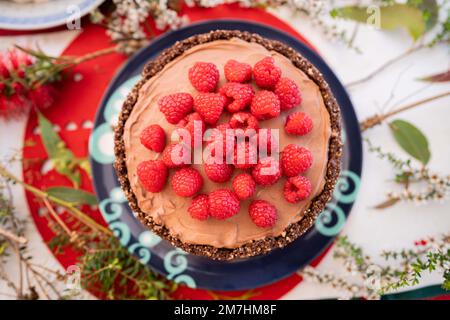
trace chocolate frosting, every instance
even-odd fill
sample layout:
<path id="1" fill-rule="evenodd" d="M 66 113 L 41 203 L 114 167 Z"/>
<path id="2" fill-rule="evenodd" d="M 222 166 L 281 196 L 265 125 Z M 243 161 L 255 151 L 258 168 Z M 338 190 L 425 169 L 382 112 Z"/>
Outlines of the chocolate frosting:
<path id="1" fill-rule="evenodd" d="M 252 241 L 262 239 L 268 236 L 277 236 L 282 234 L 288 226 L 302 219 L 306 210 L 314 197 L 320 194 L 324 187 L 327 167 L 329 142 L 331 133 L 330 116 L 325 106 L 318 86 L 304 73 L 293 65 L 289 59 L 275 51 L 269 51 L 261 45 L 234 38 L 229 40 L 218 40 L 193 47 L 169 63 L 157 74 L 148 80 L 140 89 L 138 99 L 125 125 L 123 137 L 125 148 L 127 171 L 132 190 L 136 197 L 138 205 L 144 213 L 151 216 L 155 222 L 165 226 L 173 236 L 186 243 L 208 245 L 221 248 L 235 248 Z M 168 123 L 157 107 L 157 101 L 163 96 L 178 92 L 188 92 L 194 95 L 197 93 L 188 80 L 188 69 L 197 61 L 214 62 L 221 72 L 220 85 L 224 83 L 223 67 L 230 58 L 253 65 L 265 56 L 272 56 L 282 71 L 284 76 L 293 79 L 298 85 L 302 94 L 302 101 L 301 105 L 281 114 L 278 118 L 260 122 L 261 127 L 279 129 L 281 151 L 286 144 L 294 143 L 309 149 L 313 155 L 313 165 L 305 174 L 312 182 L 312 191 L 309 198 L 296 204 L 288 203 L 283 196 L 284 177 L 275 184 L 267 187 L 258 186 L 255 197 L 246 201 L 241 201 L 241 210 L 237 215 L 225 221 L 212 219 L 201 221 L 191 218 L 187 210 L 192 199 L 177 196 L 168 183 L 161 193 L 149 193 L 140 185 L 136 173 L 136 167 L 141 161 L 157 158 L 161 155 L 147 149 L 141 145 L 139 137 L 141 131 L 150 124 L 159 124 L 166 132 L 169 139 L 175 126 Z M 248 215 L 248 207 L 252 199 L 266 199 L 277 207 L 279 218 L 277 222 L 272 228 L 264 229 L 255 226 Z M 294 111 L 303 111 L 313 119 L 314 127 L 310 133 L 302 137 L 287 135 L 283 129 L 286 117 Z M 192 165 L 205 177 L 202 192 L 207 193 L 217 188 L 231 188 L 231 182 L 219 184 L 210 181 L 204 173 L 202 165 Z M 234 175 L 238 174 L 242 170 L 235 170 Z"/>

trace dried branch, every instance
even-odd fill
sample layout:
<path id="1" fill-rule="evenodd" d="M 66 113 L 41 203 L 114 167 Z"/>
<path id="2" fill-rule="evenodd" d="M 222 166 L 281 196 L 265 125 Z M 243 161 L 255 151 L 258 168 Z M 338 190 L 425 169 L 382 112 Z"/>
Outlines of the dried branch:
<path id="1" fill-rule="evenodd" d="M 380 124 L 388 118 L 398 114 L 402 112 L 413 108 L 444 97 L 450 96 L 450 91 L 448 91 L 443 93 L 411 103 L 393 110 L 389 112 L 382 114 L 377 114 L 366 119 L 360 123 L 360 128 L 362 132 L 373 127 Z"/>
<path id="2" fill-rule="evenodd" d="M 21 236 L 16 235 L 9 231 L 1 227 L 0 228 L 0 236 L 2 236 L 9 240 L 18 244 L 23 245 L 27 243 L 28 241 L 27 239 Z"/>
<path id="3" fill-rule="evenodd" d="M 363 83 L 371 79 L 386 69 L 390 66 L 403 59 L 413 53 L 425 48 L 425 44 L 421 44 L 407 50 L 407 51 L 387 61 L 376 69 L 367 75 L 362 78 L 346 84 L 346 87 L 349 88 Z"/>

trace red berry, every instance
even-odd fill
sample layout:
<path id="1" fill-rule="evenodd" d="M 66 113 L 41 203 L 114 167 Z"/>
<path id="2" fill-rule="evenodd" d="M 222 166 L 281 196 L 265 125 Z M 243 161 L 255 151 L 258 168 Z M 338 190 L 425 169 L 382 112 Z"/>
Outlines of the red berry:
<path id="1" fill-rule="evenodd" d="M 264 228 L 268 228 L 274 226 L 278 218 L 277 209 L 270 202 L 263 200 L 255 200 L 250 203 L 249 209 L 249 215 L 254 224 L 259 227 Z"/>
<path id="2" fill-rule="evenodd" d="M 162 156 L 162 160 L 168 168 L 178 168 L 183 167 L 191 163 L 191 151 L 189 147 L 181 143 L 173 143 L 168 145 L 163 152 Z"/>
<path id="3" fill-rule="evenodd" d="M 249 106 L 254 96 L 254 91 L 251 85 L 247 84 L 243 84 L 234 82 L 228 82 L 221 87 L 219 91 L 221 94 L 229 98 L 229 102 L 230 102 L 227 106 L 227 110 L 232 113 L 237 112 L 244 109 Z"/>
<path id="4" fill-rule="evenodd" d="M 194 197 L 190 205 L 187 210 L 190 214 L 192 218 L 203 221 L 209 218 L 210 215 L 209 210 L 209 199 L 208 195 L 203 194 L 197 195 L 199 196 Z"/>
<path id="5" fill-rule="evenodd" d="M 236 145 L 234 156 L 234 164 L 236 168 L 241 169 L 247 169 L 251 168 L 255 166 L 257 162 L 257 147 L 256 143 L 246 141 L 242 141 Z"/>
<path id="6" fill-rule="evenodd" d="M 200 115 L 205 122 L 212 125 L 215 125 L 219 119 L 227 102 L 227 98 L 221 94 L 213 93 L 200 93 L 195 97 L 194 102 L 194 108 Z"/>
<path id="7" fill-rule="evenodd" d="M 265 156 L 266 155 L 273 155 L 278 153 L 279 151 L 279 138 L 278 133 L 276 136 L 275 133 L 277 131 L 273 131 L 273 129 L 267 128 L 262 128 L 258 130 L 258 146 L 260 154 L 261 155 L 259 156 L 264 155 L 263 151 L 265 151 Z"/>
<path id="8" fill-rule="evenodd" d="M 202 188 L 203 184 L 203 178 L 197 170 L 193 168 L 189 167 L 187 168 L 183 168 L 179 170 L 172 176 L 171 181 L 171 185 L 173 189 L 176 194 L 182 197 L 190 197 L 197 193 Z"/>
<path id="9" fill-rule="evenodd" d="M 156 193 L 161 191 L 164 187 L 167 179 L 168 171 L 166 165 L 160 160 L 148 160 L 142 162 L 138 164 L 137 169 L 137 175 L 140 182 L 145 189 L 150 192 Z"/>
<path id="10" fill-rule="evenodd" d="M 307 149 L 294 144 L 288 144 L 283 150 L 281 154 L 281 166 L 284 174 L 289 177 L 293 177 L 298 175 L 304 172 L 310 168 L 312 164 L 312 156 L 311 152 Z"/>
<path id="11" fill-rule="evenodd" d="M 228 123 L 224 123 L 219 125 L 215 128 L 210 129 L 209 134 L 205 139 L 208 144 L 208 146 L 211 151 L 211 156 L 216 156 L 216 152 L 222 148 L 222 158 L 226 159 L 228 154 L 234 154 L 234 142 L 235 138 L 234 133 L 232 129 Z"/>
<path id="12" fill-rule="evenodd" d="M 246 63 L 241 63 L 235 60 L 231 59 L 232 60 L 228 60 L 224 67 L 225 78 L 229 81 L 232 82 L 237 82 L 242 83 L 250 81 L 252 77 L 252 69 L 250 65 Z"/>
<path id="13" fill-rule="evenodd" d="M 210 180 L 217 183 L 221 183 L 226 182 L 230 179 L 233 172 L 234 168 L 233 166 L 226 163 L 215 163 L 212 159 L 211 163 L 205 163 L 204 166 L 205 173 Z"/>
<path id="14" fill-rule="evenodd" d="M 154 124 L 147 127 L 141 132 L 140 137 L 140 142 L 148 149 L 159 153 L 163 151 L 165 147 L 166 142 L 166 138 L 165 133 L 161 126 L 157 124 Z"/>
<path id="15" fill-rule="evenodd" d="M 311 183 L 307 177 L 301 176 L 290 177 L 285 183 L 284 188 L 284 196 L 287 201 L 291 203 L 295 203 L 303 200 L 307 198 L 311 193 Z"/>
<path id="16" fill-rule="evenodd" d="M 188 93 L 177 93 L 165 96 L 159 99 L 158 103 L 160 111 L 164 114 L 168 122 L 172 124 L 176 124 L 185 117 L 185 115 L 191 112 L 193 108 L 193 100 L 192 96 Z"/>
<path id="17" fill-rule="evenodd" d="M 285 127 L 285 131 L 290 134 L 297 135 L 305 135 L 311 131 L 313 127 L 313 123 L 311 118 L 306 114 L 302 112 L 296 112 L 289 115 L 286 120 Z"/>
<path id="18" fill-rule="evenodd" d="M 275 86 L 274 92 L 278 95 L 280 102 L 281 111 L 290 109 L 300 104 L 301 102 L 301 94 L 299 89 L 296 83 L 292 80 L 288 78 L 281 78 Z"/>
<path id="19" fill-rule="evenodd" d="M 194 112 L 189 114 L 182 120 L 177 124 L 178 127 L 187 130 L 184 132 L 178 128 L 177 131 L 181 139 L 181 140 L 185 142 L 193 148 L 195 139 L 198 139 L 199 143 L 198 144 L 199 148 L 202 145 L 203 137 L 205 130 L 205 124 L 200 115 L 196 112 Z M 185 136 L 186 134 L 190 134 L 186 137 Z M 186 142 L 184 138 L 188 139 Z M 190 139 L 190 144 L 189 142 Z"/>
<path id="20" fill-rule="evenodd" d="M 261 90 L 255 94 L 250 106 L 251 112 L 256 118 L 260 120 L 264 120 L 272 118 L 279 116 L 280 112 L 280 102 L 276 94 L 270 91 L 265 90 Z"/>
<path id="21" fill-rule="evenodd" d="M 275 60 L 271 57 L 267 57 L 255 63 L 253 70 L 254 78 L 255 82 L 259 87 L 263 88 L 272 89 L 276 84 L 279 80 L 281 76 L 281 69 L 275 66 Z"/>
<path id="22" fill-rule="evenodd" d="M 194 66 L 189 69 L 188 76 L 190 81 L 194 88 L 201 92 L 211 92 L 215 91 L 217 84 L 219 80 L 219 71 L 215 64 L 211 63 L 201 62 L 196 62 Z"/>
<path id="23" fill-rule="evenodd" d="M 247 112 L 240 112 L 233 114 L 233 115 L 230 120 L 230 127 L 234 129 L 242 129 L 244 133 L 250 136 L 250 133 L 257 133 L 257 132 L 259 128 L 259 121 L 251 114 Z"/>
<path id="24" fill-rule="evenodd" d="M 234 191 L 239 199 L 244 200 L 250 198 L 254 193 L 256 189 L 256 183 L 250 174 L 246 173 L 243 173 L 238 175 L 233 179 L 232 186 Z"/>
<path id="25" fill-rule="evenodd" d="M 252 175 L 256 183 L 260 185 L 266 186 L 271 185 L 277 182 L 281 176 L 281 172 L 279 162 L 275 159 L 271 157 L 267 157 L 260 160 L 256 166 L 252 169 Z"/>
<path id="26" fill-rule="evenodd" d="M 222 220 L 227 219 L 233 216 L 239 212 L 240 208 L 240 204 L 239 200 L 235 194 L 231 191 L 227 189 L 219 189 L 212 191 L 209 195 L 209 208 L 211 216 L 217 219 Z"/>

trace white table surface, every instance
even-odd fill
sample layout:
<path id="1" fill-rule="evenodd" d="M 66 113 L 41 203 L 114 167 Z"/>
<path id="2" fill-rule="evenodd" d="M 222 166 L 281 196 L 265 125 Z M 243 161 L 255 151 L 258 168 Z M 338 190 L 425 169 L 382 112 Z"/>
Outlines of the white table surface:
<path id="1" fill-rule="evenodd" d="M 363 247 L 366 253 L 375 257 L 383 250 L 411 247 L 415 240 L 450 231 L 450 202 L 440 203 L 431 203 L 424 206 L 402 203 L 384 211 L 377 211 L 371 207 L 383 200 L 386 191 L 392 189 L 392 185 L 389 181 L 393 176 L 390 166 L 385 162 L 368 153 L 365 146 L 361 189 L 356 202 L 345 226 L 343 232 L 353 242 Z M 450 65 L 448 49 L 443 46 L 439 46 L 420 51 L 395 64 L 372 80 L 349 90 L 353 102 L 359 119 L 363 119 L 379 111 L 393 93 L 391 106 L 397 106 L 397 102 L 417 91 L 414 96 L 402 102 L 402 104 L 428 97 L 448 90 L 450 86 L 447 83 L 428 85 L 414 79 L 427 75 L 447 70 Z M 402 53 L 412 45 L 412 41 L 402 29 L 394 32 L 382 32 L 361 26 L 355 44 L 362 50 L 360 54 L 346 48 L 343 44 L 330 41 L 322 35 L 320 31 L 303 18 L 292 15 L 288 9 L 278 9 L 271 12 L 289 23 L 307 38 L 318 50 L 344 84 L 358 79 L 367 74 L 385 61 Z M 432 155 L 430 167 L 434 171 L 450 175 L 450 127 L 448 123 L 450 116 L 450 96 L 404 113 L 397 117 L 410 121 L 423 130 L 429 138 Z M 49 55 L 59 55 L 77 34 L 77 31 L 63 31 L 43 34 L 8 37 L 0 37 L 0 50 L 7 49 L 16 43 L 24 45 L 38 45 Z M 6 122 L 0 118 L 0 160 L 22 148 L 25 120 Z M 304 281 L 283 297 L 285 299 L 313 299 L 339 296 L 339 292 L 326 286 Z M 45 244 L 31 221 L 26 235 L 30 241 L 31 252 L 37 261 L 52 267 L 62 269 Z M 395 143 L 386 125 L 381 125 L 363 134 L 376 145 L 382 145 L 384 149 L 393 151 L 399 155 L 406 156 Z M 21 217 L 30 218 L 23 189 L 15 186 L 13 190 L 15 204 Z M 332 258 L 332 254 L 328 254 L 318 266 L 318 270 L 332 272 L 344 272 L 341 264 Z M 421 286 L 439 283 L 441 278 L 438 274 L 424 276 Z M 23 172 L 19 163 L 10 167 L 11 171 L 18 176 Z M 8 292 L 6 285 L 0 281 L 0 292 Z M 14 273 L 16 263 L 12 262 L 7 266 Z"/>

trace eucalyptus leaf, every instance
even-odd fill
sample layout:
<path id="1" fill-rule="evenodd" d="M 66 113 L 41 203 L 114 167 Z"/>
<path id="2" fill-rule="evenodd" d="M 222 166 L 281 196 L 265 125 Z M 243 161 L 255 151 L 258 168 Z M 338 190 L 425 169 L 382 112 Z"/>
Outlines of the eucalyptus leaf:
<path id="1" fill-rule="evenodd" d="M 436 0 L 409 0 L 409 4 L 410 3 L 415 6 L 422 11 L 423 16 L 426 26 L 426 30 L 430 30 L 435 26 L 438 21 L 439 9 L 439 7 Z"/>
<path id="2" fill-rule="evenodd" d="M 418 80 L 429 82 L 446 82 L 450 81 L 450 70 L 446 71 L 441 73 L 435 74 L 421 78 Z"/>
<path id="3" fill-rule="evenodd" d="M 67 187 L 49 187 L 46 191 L 49 195 L 60 199 L 70 203 L 74 205 L 83 205 L 81 204 L 96 205 L 97 203 L 97 199 L 95 195 L 86 191 L 78 189 Z"/>
<path id="4" fill-rule="evenodd" d="M 381 29 L 390 30 L 400 27 L 404 28 L 407 30 L 414 40 L 416 40 L 421 37 L 426 30 L 426 25 L 423 13 L 418 7 L 405 4 L 393 4 L 379 7 L 379 26 Z M 331 16 L 355 21 L 367 24 L 372 25 L 377 21 L 376 11 L 371 9 L 373 7 L 351 6 L 344 6 L 346 7 L 335 8 L 330 12 Z"/>
<path id="5" fill-rule="evenodd" d="M 424 134 L 416 127 L 410 123 L 406 121 L 402 120 L 395 120 L 390 123 L 389 126 L 394 137 L 398 144 L 410 155 L 421 162 L 424 166 L 429 162 L 431 155 L 429 148 L 428 141 Z"/>
<path id="6" fill-rule="evenodd" d="M 78 187 L 81 182 L 81 176 L 77 169 L 77 160 L 74 155 L 66 146 L 54 129 L 52 123 L 40 113 L 38 113 L 38 119 L 41 136 L 43 143 L 49 158 L 52 162 L 57 172 L 67 177 Z"/>
<path id="7" fill-rule="evenodd" d="M 401 200 L 397 198 L 391 198 L 379 204 L 374 207 L 376 209 L 385 209 L 390 207 L 393 206 Z"/>

